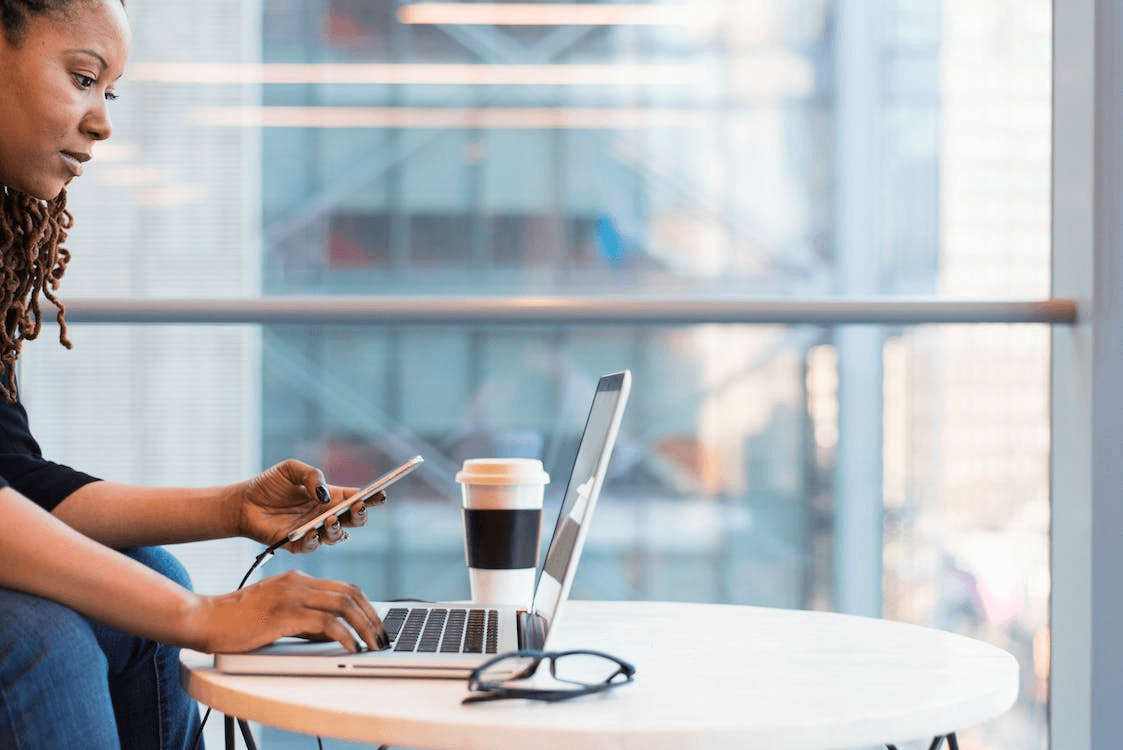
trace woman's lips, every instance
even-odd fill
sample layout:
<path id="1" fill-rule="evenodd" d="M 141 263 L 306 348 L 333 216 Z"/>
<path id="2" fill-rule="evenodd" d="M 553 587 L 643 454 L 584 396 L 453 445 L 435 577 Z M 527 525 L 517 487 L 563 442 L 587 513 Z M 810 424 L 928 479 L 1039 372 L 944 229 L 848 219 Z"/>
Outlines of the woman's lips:
<path id="1" fill-rule="evenodd" d="M 81 176 L 83 172 L 82 162 L 89 159 L 88 157 L 82 158 L 85 155 L 77 155 L 67 152 L 60 152 L 65 164 L 75 177 Z"/>

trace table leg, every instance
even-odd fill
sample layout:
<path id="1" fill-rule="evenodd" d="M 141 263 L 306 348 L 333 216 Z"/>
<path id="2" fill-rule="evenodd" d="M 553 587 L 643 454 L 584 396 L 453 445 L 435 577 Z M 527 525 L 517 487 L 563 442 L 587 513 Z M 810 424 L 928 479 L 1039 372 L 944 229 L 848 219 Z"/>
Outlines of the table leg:
<path id="1" fill-rule="evenodd" d="M 244 742 L 248 750 L 258 750 L 247 722 L 244 720 L 229 716 L 225 716 L 225 744 L 226 750 L 235 750 L 236 746 L 236 736 L 233 728 L 236 720 Z"/>
<path id="2" fill-rule="evenodd" d="M 247 722 L 241 719 L 238 719 L 239 726 L 245 743 L 248 750 L 257 750 L 257 747 Z"/>
<path id="3" fill-rule="evenodd" d="M 959 750 L 956 734 L 954 732 L 947 735 L 934 737 L 928 750 L 940 750 L 946 738 L 949 750 Z M 893 744 L 887 744 L 887 750 L 897 750 L 897 746 Z"/>

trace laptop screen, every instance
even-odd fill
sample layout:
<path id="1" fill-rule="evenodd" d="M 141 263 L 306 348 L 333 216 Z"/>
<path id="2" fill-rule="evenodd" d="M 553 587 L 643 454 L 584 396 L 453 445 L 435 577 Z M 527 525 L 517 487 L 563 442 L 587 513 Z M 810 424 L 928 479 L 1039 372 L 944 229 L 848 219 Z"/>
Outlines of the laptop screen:
<path id="1" fill-rule="evenodd" d="M 599 382 L 580 442 L 553 533 L 535 591 L 532 611 L 551 624 L 562 602 L 567 598 L 593 510 L 602 484 L 630 389 L 630 373 L 625 371 L 602 377 Z"/>

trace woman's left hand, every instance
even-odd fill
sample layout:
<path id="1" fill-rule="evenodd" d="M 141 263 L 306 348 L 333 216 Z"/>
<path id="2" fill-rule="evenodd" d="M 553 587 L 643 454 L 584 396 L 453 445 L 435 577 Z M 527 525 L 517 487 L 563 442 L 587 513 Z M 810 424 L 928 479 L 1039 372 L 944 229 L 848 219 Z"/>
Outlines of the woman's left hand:
<path id="1" fill-rule="evenodd" d="M 240 534 L 267 545 L 280 541 L 290 531 L 320 514 L 332 503 L 337 503 L 355 494 L 358 488 L 327 485 L 322 471 L 297 460 L 289 459 L 271 467 L 258 476 L 234 486 L 233 501 Z M 381 503 L 386 497 L 380 493 L 364 502 L 358 502 L 348 509 L 341 509 L 340 514 L 329 518 L 320 529 L 311 531 L 302 539 L 284 545 L 290 552 L 299 553 L 315 551 L 321 544 L 334 544 L 349 538 L 345 527 L 357 527 L 366 524 L 367 506 Z"/>

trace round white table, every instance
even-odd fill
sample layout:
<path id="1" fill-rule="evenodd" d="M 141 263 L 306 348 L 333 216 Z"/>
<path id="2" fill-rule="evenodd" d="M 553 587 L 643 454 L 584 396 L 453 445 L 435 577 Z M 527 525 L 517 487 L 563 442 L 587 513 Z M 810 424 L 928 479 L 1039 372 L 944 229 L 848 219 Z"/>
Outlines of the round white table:
<path id="1" fill-rule="evenodd" d="M 468 689 L 464 680 L 226 675 L 213 671 L 211 657 L 189 653 L 183 656 L 182 682 L 191 696 L 225 714 L 297 732 L 354 741 L 449 750 L 535 750 L 580 748 L 832 750 L 946 736 L 1001 714 L 1014 703 L 1018 690 L 1018 664 L 1010 654 L 996 647 L 955 634 L 897 622 L 829 613 L 727 605 L 644 602 L 597 602 L 569 601 L 549 645 L 550 649 L 591 648 L 617 655 L 637 666 L 635 682 L 606 692 L 556 704 L 513 700 L 461 706 Z"/>

